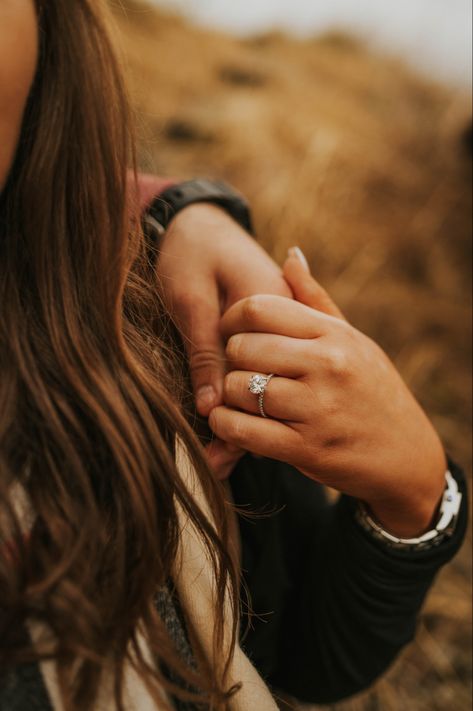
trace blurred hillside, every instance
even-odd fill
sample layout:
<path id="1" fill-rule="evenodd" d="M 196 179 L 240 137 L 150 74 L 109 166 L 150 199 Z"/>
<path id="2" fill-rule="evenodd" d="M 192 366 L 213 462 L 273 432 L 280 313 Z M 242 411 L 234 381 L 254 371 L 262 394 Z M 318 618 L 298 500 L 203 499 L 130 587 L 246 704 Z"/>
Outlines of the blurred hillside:
<path id="1" fill-rule="evenodd" d="M 401 63 L 370 53 L 354 39 L 334 33 L 302 42 L 277 33 L 242 40 L 189 25 L 184 20 L 132 0 L 122 0 L 116 4 L 120 40 L 129 70 L 131 91 L 138 118 L 140 166 L 160 174 L 187 177 L 204 174 L 223 177 L 251 196 L 260 243 L 281 263 L 289 246 L 300 244 L 317 275 L 354 324 L 381 342 L 433 419 L 449 449 L 464 467 L 470 468 L 471 395 L 470 262 L 471 210 L 471 148 L 465 135 L 472 115 L 469 98 L 414 76 Z M 419 638 L 376 689 L 364 698 L 341 705 L 340 709 L 434 711 L 470 709 L 471 638 L 470 561 L 467 549 L 443 572 L 426 606 Z"/>

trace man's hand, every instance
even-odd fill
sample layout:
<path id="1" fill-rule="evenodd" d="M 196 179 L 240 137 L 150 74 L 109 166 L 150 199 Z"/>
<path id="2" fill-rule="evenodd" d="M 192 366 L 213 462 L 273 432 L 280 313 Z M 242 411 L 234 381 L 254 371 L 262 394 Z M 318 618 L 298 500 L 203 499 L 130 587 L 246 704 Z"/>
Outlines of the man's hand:
<path id="1" fill-rule="evenodd" d="M 190 361 L 192 382 L 199 414 L 206 417 L 213 408 L 223 403 L 223 382 L 226 371 L 225 349 L 220 330 L 220 321 L 223 313 L 242 298 L 263 293 L 291 297 L 292 293 L 283 277 L 281 270 L 256 242 L 229 216 L 221 209 L 212 205 L 201 203 L 186 208 L 175 217 L 163 240 L 157 268 L 162 282 L 166 304 L 176 320 L 184 337 Z M 215 441 L 208 452 L 211 465 L 221 475 L 232 468 L 243 452 Z"/>

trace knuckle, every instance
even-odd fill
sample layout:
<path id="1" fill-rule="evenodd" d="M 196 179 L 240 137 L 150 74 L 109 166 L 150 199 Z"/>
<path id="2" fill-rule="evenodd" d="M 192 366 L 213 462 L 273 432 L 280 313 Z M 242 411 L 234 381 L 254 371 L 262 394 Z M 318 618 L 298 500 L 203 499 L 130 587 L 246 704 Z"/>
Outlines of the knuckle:
<path id="1" fill-rule="evenodd" d="M 261 296 L 257 295 L 252 295 L 246 299 L 243 305 L 243 315 L 246 323 L 251 325 L 258 322 L 260 316 L 264 308 L 263 303 Z"/>
<path id="2" fill-rule="evenodd" d="M 333 346 L 327 354 L 327 368 L 331 376 L 338 378 L 343 378 L 348 376 L 350 372 L 350 360 L 347 351 L 343 347 L 337 346 Z"/>
<path id="3" fill-rule="evenodd" d="M 247 426 L 242 418 L 237 415 L 235 415 L 229 422 L 228 432 L 231 442 L 238 447 L 244 448 L 246 443 L 248 439 L 248 430 Z"/>
<path id="4" fill-rule="evenodd" d="M 227 410 L 224 408 L 217 408 L 210 413 L 208 422 L 211 429 L 214 433 L 228 444 L 230 444 L 239 451 L 247 449 L 249 431 L 247 425 L 238 412 Z"/>
<path id="5" fill-rule="evenodd" d="M 210 428 L 213 432 L 218 433 L 219 430 L 220 420 L 218 409 L 215 409 L 211 411 L 209 415 L 208 422 Z"/>
<path id="6" fill-rule="evenodd" d="M 224 379 L 223 390 L 225 398 L 231 397 L 238 390 L 239 382 L 239 377 L 235 372 L 231 372 L 226 375 Z"/>
<path id="7" fill-rule="evenodd" d="M 226 351 L 227 358 L 232 361 L 238 361 L 240 358 L 243 350 L 244 344 L 244 338 L 241 334 L 237 334 L 230 337 L 227 344 Z"/>
<path id="8" fill-rule="evenodd" d="M 317 423 L 317 432 L 312 434 L 314 438 L 320 441 L 324 432 L 332 426 L 333 421 L 338 421 L 343 403 L 343 393 L 340 397 L 340 388 L 334 388 L 332 383 L 327 382 L 323 388 L 320 383 L 310 385 L 311 398 L 314 404 L 309 411 L 313 418 Z"/>
<path id="9" fill-rule="evenodd" d="M 210 370 L 215 369 L 221 365 L 221 359 L 219 355 L 215 350 L 209 349 L 197 349 L 192 352 L 190 356 L 190 364 L 191 370 L 195 371 Z"/>
<path id="10" fill-rule="evenodd" d="M 331 392 L 326 394 L 321 411 L 321 419 L 325 429 L 323 430 L 330 428 L 330 423 L 337 420 L 340 417 L 342 409 L 342 403 L 339 395 L 333 392 Z"/>

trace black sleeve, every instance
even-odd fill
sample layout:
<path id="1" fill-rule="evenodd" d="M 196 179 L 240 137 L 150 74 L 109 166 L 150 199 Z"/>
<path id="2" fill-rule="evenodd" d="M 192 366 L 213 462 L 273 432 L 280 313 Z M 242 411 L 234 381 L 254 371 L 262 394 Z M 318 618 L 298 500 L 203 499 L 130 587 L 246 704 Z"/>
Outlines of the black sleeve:
<path id="1" fill-rule="evenodd" d="M 466 526 L 467 511 L 464 476 L 452 463 L 451 470 L 463 494 L 462 508 L 454 535 L 433 550 L 414 553 L 389 549 L 363 531 L 354 518 L 355 501 L 343 495 L 333 506 L 326 501 L 322 488 L 290 467 L 268 460 L 256 460 L 246 457 L 230 478 L 235 504 L 260 513 L 256 518 L 240 517 L 244 582 L 249 589 L 254 616 L 243 615 L 243 647 L 269 683 L 303 701 L 314 703 L 332 703 L 365 689 L 389 666 L 399 652 L 414 637 L 418 612 L 438 570 L 453 557 L 462 542 Z"/>
<path id="2" fill-rule="evenodd" d="M 35 663 L 22 666 L 22 667 L 5 675 L 0 673 L 0 711 L 54 711 L 48 695 L 42 676 L 39 665 Z"/>

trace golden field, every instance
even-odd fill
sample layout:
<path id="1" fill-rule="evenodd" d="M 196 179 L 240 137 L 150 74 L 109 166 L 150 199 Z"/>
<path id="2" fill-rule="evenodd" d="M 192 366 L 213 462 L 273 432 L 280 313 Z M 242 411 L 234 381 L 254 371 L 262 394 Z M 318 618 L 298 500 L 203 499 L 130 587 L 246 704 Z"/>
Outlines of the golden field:
<path id="1" fill-rule="evenodd" d="M 298 244 L 306 254 L 314 272 L 355 325 L 377 340 L 388 352 L 436 424 L 449 451 L 470 472 L 471 320 L 470 269 L 471 206 L 471 147 L 466 136 L 472 110 L 469 96 L 420 78 L 398 61 L 373 53 L 349 37 L 334 33 L 302 41 L 275 32 L 243 40 L 192 26 L 183 19 L 132 0 L 115 3 L 119 36 L 129 73 L 131 94 L 138 118 L 139 161 L 142 168 L 167 176 L 222 176 L 251 198 L 259 240 L 280 263 L 289 247 Z M 358 699 L 339 705 L 336 709 L 372 711 L 465 711 L 471 708 L 471 609 L 469 545 L 440 576 L 426 604 L 417 639 L 374 690 Z"/>

